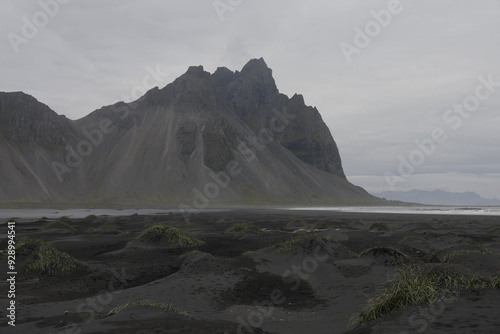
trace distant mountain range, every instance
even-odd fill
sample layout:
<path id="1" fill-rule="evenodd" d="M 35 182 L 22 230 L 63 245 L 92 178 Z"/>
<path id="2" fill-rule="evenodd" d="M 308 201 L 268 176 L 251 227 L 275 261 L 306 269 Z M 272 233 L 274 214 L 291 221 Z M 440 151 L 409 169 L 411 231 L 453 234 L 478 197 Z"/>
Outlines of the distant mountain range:
<path id="1" fill-rule="evenodd" d="M 202 66 L 192 66 L 181 76 L 163 88 L 154 87 L 138 100 L 130 103 L 121 102 L 101 108 L 76 121 L 57 114 L 46 105 L 22 92 L 0 93 L 0 203 L 83 203 L 177 206 L 201 208 L 211 205 L 227 205 L 290 204 L 309 205 L 382 204 L 386 202 L 368 194 L 365 190 L 350 183 L 345 177 L 337 145 L 317 109 L 306 105 L 302 96 L 297 94 L 290 98 L 278 91 L 271 70 L 262 58 L 250 60 L 239 72 L 220 67 L 212 74 L 205 71 Z"/>
<path id="2" fill-rule="evenodd" d="M 372 195 L 390 200 L 396 200 L 400 201 L 433 205 L 451 205 L 484 206 L 500 206 L 500 200 L 496 199 L 486 199 L 474 192 L 453 193 L 441 190 L 428 191 L 420 190 L 412 190 L 410 191 L 390 191 L 375 193 Z"/>

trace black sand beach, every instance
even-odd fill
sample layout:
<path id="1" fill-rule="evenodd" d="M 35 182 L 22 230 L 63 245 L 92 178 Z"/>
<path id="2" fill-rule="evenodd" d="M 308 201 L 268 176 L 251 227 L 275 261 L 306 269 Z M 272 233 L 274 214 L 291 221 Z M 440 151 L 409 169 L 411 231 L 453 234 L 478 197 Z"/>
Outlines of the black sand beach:
<path id="1" fill-rule="evenodd" d="M 17 220 L 16 229 L 16 327 L 7 325 L 7 294 L 2 292 L 1 333 L 317 333 L 498 333 L 500 326 L 498 311 L 500 307 L 500 218 L 493 216 L 445 216 L 273 210 L 262 209 L 192 214 L 188 222 L 179 214 L 147 216 L 139 215 L 116 217 L 103 216 L 74 219 L 27 221 Z M 353 315 L 361 312 L 369 299 L 383 294 L 383 289 L 390 290 L 401 278 L 402 272 L 439 278 L 437 297 L 431 305 L 424 303 L 390 311 L 355 327 Z M 44 255 L 61 250 L 70 256 L 60 256 L 60 263 L 42 263 Z M 7 255 L 4 250 L 1 274 L 1 291 L 7 291 Z M 6 225 L 2 226 L 1 249 L 7 249 Z M 445 277 L 456 279 L 451 283 L 443 281 Z"/>

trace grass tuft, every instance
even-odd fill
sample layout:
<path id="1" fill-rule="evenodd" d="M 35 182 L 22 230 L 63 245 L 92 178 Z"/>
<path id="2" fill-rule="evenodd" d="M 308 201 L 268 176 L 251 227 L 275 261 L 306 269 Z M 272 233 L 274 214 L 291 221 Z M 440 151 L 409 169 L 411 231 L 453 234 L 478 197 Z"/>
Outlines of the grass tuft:
<path id="1" fill-rule="evenodd" d="M 453 225 L 447 221 L 446 220 L 442 220 L 434 219 L 435 222 L 440 225 L 444 227 L 453 227 Z"/>
<path id="2" fill-rule="evenodd" d="M 227 234 L 234 234 L 238 235 L 252 233 L 258 234 L 262 233 L 262 231 L 259 227 L 255 225 L 250 223 L 238 222 L 239 223 L 234 223 L 224 232 Z"/>
<path id="3" fill-rule="evenodd" d="M 488 233 L 491 234 L 500 234 L 500 226 L 490 226 L 492 227 L 488 228 Z"/>
<path id="4" fill-rule="evenodd" d="M 145 299 L 143 300 L 135 301 L 131 301 L 125 304 L 119 306 L 111 310 L 107 315 L 112 315 L 117 314 L 128 308 L 136 306 L 144 306 L 152 308 L 157 309 L 164 312 L 174 312 L 181 315 L 189 316 L 188 312 L 176 310 L 171 303 L 160 303 Z"/>
<path id="5" fill-rule="evenodd" d="M 183 261 L 183 262 L 190 257 L 196 255 L 203 255 L 208 258 L 213 258 L 213 255 L 209 253 L 200 251 L 201 250 L 193 249 L 182 254 L 177 257 L 177 261 Z"/>
<path id="6" fill-rule="evenodd" d="M 40 239 L 23 238 L 18 242 L 16 253 L 20 255 L 28 256 L 32 256 L 31 260 L 29 260 L 25 267 L 25 272 L 40 274 L 56 274 L 68 272 L 73 272 L 81 269 L 85 267 L 83 263 L 75 259 L 67 253 L 58 250 L 51 245 Z"/>
<path id="7" fill-rule="evenodd" d="M 138 235 L 130 244 L 135 243 L 140 243 L 148 245 L 169 247 L 186 248 L 192 248 L 205 245 L 206 243 L 190 235 L 182 229 L 174 227 L 169 227 L 163 224 L 158 224 L 149 227 Z"/>
<path id="8" fill-rule="evenodd" d="M 372 230 L 383 231 L 388 231 L 390 230 L 388 226 L 385 222 L 375 222 L 369 226 L 369 230 L 372 231 Z"/>
<path id="9" fill-rule="evenodd" d="M 67 216 L 62 216 L 56 220 L 59 220 L 57 221 L 64 222 L 69 224 L 71 223 L 71 219 Z"/>
<path id="10" fill-rule="evenodd" d="M 121 226 L 120 228 L 117 224 L 110 222 L 105 222 L 100 226 L 96 228 L 93 228 L 89 229 L 89 232 L 106 233 L 121 233 L 122 231 Z"/>
<path id="11" fill-rule="evenodd" d="M 63 220 L 58 219 L 58 220 L 46 223 L 44 226 L 44 229 L 61 229 L 67 231 L 74 232 L 77 230 L 71 224 Z"/>
<path id="12" fill-rule="evenodd" d="M 330 228 L 329 224 L 323 221 L 318 221 L 320 222 L 316 222 L 311 228 L 311 229 L 316 230 L 323 230 L 328 229 Z"/>
<path id="13" fill-rule="evenodd" d="M 428 267 L 412 265 L 403 265 L 397 271 L 397 275 L 396 279 L 390 280 L 387 288 L 380 290 L 376 296 L 368 300 L 362 311 L 353 315 L 350 320 L 350 324 L 359 325 L 387 315 L 396 310 L 404 308 L 408 306 L 414 306 L 424 304 L 433 304 L 441 298 L 448 295 L 456 295 L 465 290 L 495 289 L 499 288 L 499 276 L 467 276 L 444 267 L 439 268 L 435 267 Z"/>
<path id="14" fill-rule="evenodd" d="M 366 249 L 359 253 L 359 257 L 361 257 L 369 254 L 373 254 L 374 256 L 385 255 L 393 258 L 396 260 L 410 260 L 410 257 L 398 249 L 397 248 L 389 247 L 373 247 Z"/>
<path id="15" fill-rule="evenodd" d="M 293 251 L 299 243 L 309 240 L 312 240 L 319 237 L 319 234 L 306 233 L 304 234 L 297 234 L 292 236 L 288 238 L 277 242 L 273 244 L 266 248 L 270 248 L 274 249 L 277 253 L 289 253 Z"/>
<path id="16" fill-rule="evenodd" d="M 288 222 L 286 226 L 290 228 L 304 228 L 308 226 L 308 222 L 304 219 L 295 219 L 289 222 Z"/>
<path id="17" fill-rule="evenodd" d="M 308 249 L 313 249 L 318 246 L 323 246 L 328 243 L 334 243 L 338 246 L 346 251 L 351 254 L 354 253 L 346 247 L 343 243 L 333 240 L 327 236 L 323 235 L 319 233 L 305 233 L 301 234 L 296 234 L 290 237 L 278 241 L 263 249 L 270 249 L 277 253 L 281 254 L 292 253 L 298 249 L 298 247 L 302 247 Z"/>
<path id="18" fill-rule="evenodd" d="M 460 255 L 474 254 L 478 254 L 487 255 L 492 254 L 492 252 L 488 250 L 483 246 L 479 246 L 475 249 L 464 249 L 453 251 L 444 255 L 441 260 L 441 262 L 446 263 L 451 263 L 457 257 L 462 256 Z"/>

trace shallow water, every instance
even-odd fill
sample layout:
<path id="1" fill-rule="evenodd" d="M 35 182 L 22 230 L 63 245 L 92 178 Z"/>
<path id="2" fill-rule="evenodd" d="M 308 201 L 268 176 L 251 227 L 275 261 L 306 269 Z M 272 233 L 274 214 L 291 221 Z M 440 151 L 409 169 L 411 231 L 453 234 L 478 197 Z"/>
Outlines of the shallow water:
<path id="1" fill-rule="evenodd" d="M 46 217 L 50 219 L 57 218 L 63 216 L 67 216 L 71 218 L 83 218 L 89 215 L 94 215 L 98 216 L 102 215 L 117 216 L 125 216 L 135 214 L 135 213 L 143 215 L 163 214 L 167 214 L 173 210 L 157 209 L 101 209 L 103 208 L 95 209 L 42 209 L 38 208 L 36 209 L 0 209 L 0 221 L 11 218 L 30 219 L 38 219 L 42 217 Z"/>
<path id="2" fill-rule="evenodd" d="M 458 206 L 454 207 L 446 206 L 438 207 L 440 206 L 424 207 L 405 206 L 389 207 L 357 207 L 353 206 L 351 207 L 324 207 L 294 208 L 289 210 L 322 210 L 329 211 L 370 213 L 407 214 L 421 214 L 444 215 L 477 215 L 500 216 L 500 207 L 470 207 Z"/>
<path id="3" fill-rule="evenodd" d="M 55 209 L 26 209 L 0 209 L 0 223 L 12 218 L 27 219 L 37 219 L 44 217 L 51 219 L 63 216 L 67 216 L 71 218 L 83 218 L 89 215 L 94 215 L 125 216 L 134 214 L 145 215 L 176 213 L 180 212 L 177 208 L 161 209 L 150 208 L 118 209 L 113 208 L 105 209 L 101 208 Z M 348 207 L 307 207 L 285 208 L 275 208 L 279 210 L 301 210 L 364 213 L 410 214 L 449 215 L 477 215 L 500 216 L 500 207 L 419 207 L 401 206 L 403 207 L 361 207 L 352 206 Z M 218 209 L 214 208 L 201 210 L 207 212 L 237 210 L 239 209 Z"/>

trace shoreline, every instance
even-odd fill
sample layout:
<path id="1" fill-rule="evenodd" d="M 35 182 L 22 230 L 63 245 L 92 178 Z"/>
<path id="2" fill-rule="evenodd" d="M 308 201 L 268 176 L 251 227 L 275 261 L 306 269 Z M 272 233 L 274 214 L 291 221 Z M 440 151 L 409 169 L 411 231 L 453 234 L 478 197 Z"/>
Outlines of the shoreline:
<path id="1" fill-rule="evenodd" d="M 176 208 L 114 208 L 110 207 L 94 208 L 89 207 L 83 208 L 65 208 L 61 207 L 47 208 L 0 208 L 0 225 L 2 220 L 13 218 L 28 219 L 37 219 L 44 217 L 54 219 L 63 216 L 67 216 L 71 218 L 83 218 L 89 215 L 95 215 L 99 216 L 104 215 L 117 217 L 135 214 L 143 215 L 182 214 L 186 217 L 202 214 L 221 213 L 233 213 L 244 212 L 251 215 L 262 213 L 271 214 L 278 213 L 289 215 L 318 214 L 343 216 L 343 214 L 362 215 L 366 214 L 375 215 L 384 215 L 437 216 L 453 216 L 457 217 L 464 216 L 468 217 L 483 216 L 500 217 L 500 207 L 484 206 L 486 207 L 442 206 L 411 206 L 407 207 L 369 206 L 309 207 L 258 207 L 243 206 L 239 207 L 216 207 L 199 210 L 183 211 Z"/>

